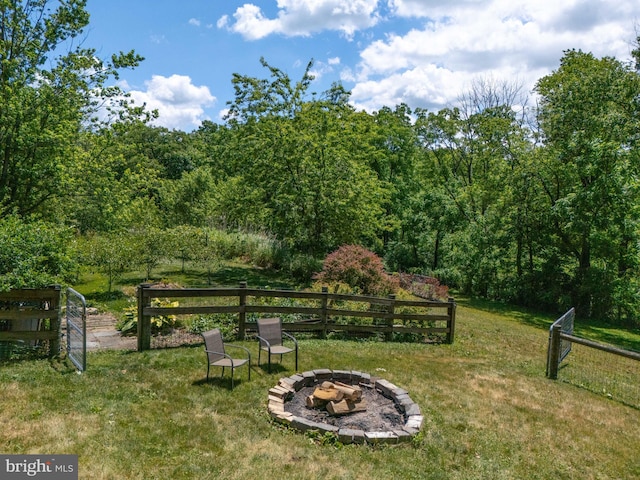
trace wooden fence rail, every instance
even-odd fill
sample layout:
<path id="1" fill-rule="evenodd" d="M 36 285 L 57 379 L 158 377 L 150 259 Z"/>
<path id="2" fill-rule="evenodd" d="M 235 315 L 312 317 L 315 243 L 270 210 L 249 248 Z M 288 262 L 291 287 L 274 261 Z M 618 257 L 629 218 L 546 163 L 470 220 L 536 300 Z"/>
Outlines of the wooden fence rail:
<path id="1" fill-rule="evenodd" d="M 384 333 L 388 340 L 395 333 L 410 333 L 422 335 L 439 335 L 448 343 L 452 343 L 454 338 L 456 305 L 452 297 L 447 302 L 418 300 L 397 300 L 395 296 L 379 297 L 329 293 L 325 287 L 322 292 L 308 292 L 281 290 L 249 289 L 245 281 L 237 288 L 200 288 L 170 289 L 141 284 L 138 288 L 138 351 L 150 349 L 151 327 L 151 317 L 157 316 L 203 314 L 238 314 L 238 339 L 244 339 L 248 330 L 255 330 L 255 322 L 247 322 L 247 314 L 268 315 L 294 315 L 308 317 L 301 321 L 286 322 L 286 329 L 290 331 L 320 332 L 324 336 L 333 331 L 352 333 Z M 226 299 L 226 305 L 152 306 L 152 298 L 204 299 L 222 297 Z M 266 305 L 262 302 L 278 298 L 298 301 L 304 304 L 292 305 Z M 339 320 L 345 318 L 370 318 L 372 322 L 363 324 L 344 323 Z M 365 309 L 354 309 L 355 305 L 369 306 Z"/>
<path id="2" fill-rule="evenodd" d="M 15 342 L 21 342 L 26 345 L 34 346 L 43 341 L 47 341 L 49 346 L 49 355 L 53 356 L 58 354 L 60 350 L 60 307 L 61 287 L 56 285 L 42 289 L 17 289 L 6 292 L 0 292 L 0 342 L 4 345 Z"/>

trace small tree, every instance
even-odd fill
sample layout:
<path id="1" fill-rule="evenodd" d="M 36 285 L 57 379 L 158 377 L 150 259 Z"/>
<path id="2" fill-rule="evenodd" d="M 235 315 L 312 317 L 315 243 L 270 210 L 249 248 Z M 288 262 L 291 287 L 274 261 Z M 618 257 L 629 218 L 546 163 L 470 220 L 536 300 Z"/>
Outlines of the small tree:
<path id="1" fill-rule="evenodd" d="M 398 279 L 386 273 L 381 258 L 374 253 L 358 245 L 343 245 L 335 251 L 327 256 L 324 262 L 322 271 L 314 276 L 316 280 L 329 283 L 345 283 L 362 294 L 377 295 L 386 295 L 396 292 L 399 288 Z"/>
<path id="2" fill-rule="evenodd" d="M 112 233 L 103 235 L 91 235 L 86 237 L 82 243 L 80 249 L 84 258 L 84 262 L 95 267 L 107 276 L 108 280 L 108 293 L 111 294 L 115 281 L 119 278 L 130 268 L 134 259 L 133 249 L 129 235 L 125 233 Z"/>

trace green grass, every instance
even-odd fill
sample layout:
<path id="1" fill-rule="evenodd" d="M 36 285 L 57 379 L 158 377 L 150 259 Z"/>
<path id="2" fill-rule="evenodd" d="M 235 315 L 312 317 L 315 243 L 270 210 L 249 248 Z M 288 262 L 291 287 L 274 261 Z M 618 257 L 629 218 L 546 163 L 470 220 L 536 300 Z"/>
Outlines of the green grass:
<path id="1" fill-rule="evenodd" d="M 0 416 L 0 453 L 78 453 L 81 479 L 247 479 L 276 477 L 295 478 L 508 479 L 628 479 L 640 477 L 639 405 L 615 399 L 582 385 L 549 380 L 544 377 L 548 328 L 555 318 L 477 299 L 458 298 L 457 325 L 454 345 L 307 339 L 300 340 L 300 371 L 318 368 L 353 369 L 383 377 L 408 390 L 426 418 L 421 434 L 410 444 L 392 446 L 324 445 L 309 436 L 289 430 L 271 420 L 266 410 L 267 390 L 292 371 L 292 358 L 285 358 L 284 366 L 272 375 L 254 364 L 250 383 L 246 381 L 246 369 L 237 370 L 236 389 L 230 391 L 228 378 L 205 383 L 206 365 L 202 346 L 138 352 L 111 351 L 89 353 L 87 371 L 79 375 L 65 359 L 28 361 L 0 365 L 0 382 L 3 404 Z M 102 276 L 85 271 L 76 289 L 85 295 L 91 306 L 121 314 L 136 285 L 146 280 L 140 272 L 132 272 L 121 279 L 110 294 L 105 293 L 107 283 Z M 246 280 L 251 287 L 296 288 L 284 275 L 231 262 L 212 274 L 214 285 L 235 285 Z M 640 350 L 640 333 L 613 329 L 606 325 L 576 323 L 576 331 L 590 338 Z M 205 271 L 185 270 L 176 264 L 159 267 L 150 281 L 168 281 L 186 286 L 207 286 Z M 602 363 L 602 376 L 615 375 L 616 363 Z M 245 341 L 256 361 L 258 345 Z"/>
<path id="2" fill-rule="evenodd" d="M 0 450 L 4 453 L 78 453 L 80 478 L 103 479 L 201 479 L 307 478 L 498 479 L 630 479 L 640 477 L 640 410 L 565 383 L 544 378 L 547 330 L 541 327 L 551 319 L 523 313 L 520 319 L 510 309 L 489 311 L 461 304 L 458 309 L 456 342 L 450 345 L 306 339 L 301 341 L 300 371 L 317 368 L 354 369 L 381 376 L 408 390 L 425 415 L 423 433 L 413 443 L 396 446 L 320 445 L 307 436 L 273 423 L 266 412 L 267 391 L 281 377 L 292 373 L 292 358 L 285 358 L 284 367 L 272 375 L 254 365 L 250 382 L 246 381 L 246 369 L 238 369 L 236 388 L 231 392 L 227 379 L 205 383 L 206 364 L 202 346 L 140 352 L 109 351 L 89 354 L 87 372 L 78 375 L 66 361 L 33 361 L 0 365 L 3 406 L 1 413 Z M 257 359 L 257 344 L 244 342 Z"/>

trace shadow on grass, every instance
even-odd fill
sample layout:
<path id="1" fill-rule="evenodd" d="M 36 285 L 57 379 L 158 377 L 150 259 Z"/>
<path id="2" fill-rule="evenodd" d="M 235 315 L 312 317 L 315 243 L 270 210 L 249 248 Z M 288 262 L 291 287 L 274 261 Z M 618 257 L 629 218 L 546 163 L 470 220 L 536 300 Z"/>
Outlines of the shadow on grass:
<path id="1" fill-rule="evenodd" d="M 231 391 L 232 387 L 231 377 L 227 375 L 224 377 L 212 377 L 210 376 L 208 380 L 204 378 L 197 380 L 192 383 L 193 386 L 204 387 L 218 388 L 222 388 Z M 246 372 L 242 372 L 245 374 L 239 378 L 234 373 L 234 378 L 233 389 L 237 388 L 244 383 L 248 381 L 247 379 Z"/>
<path id="2" fill-rule="evenodd" d="M 602 322 L 593 321 L 588 323 L 576 322 L 575 330 L 575 334 L 597 342 L 606 343 L 624 349 L 640 353 L 640 329 L 626 329 Z"/>
<path id="3" fill-rule="evenodd" d="M 521 323 L 541 329 L 548 329 L 556 319 L 552 314 L 541 312 L 537 312 L 504 303 L 478 298 L 460 296 L 455 298 L 456 303 L 459 305 L 509 317 Z"/>
<path id="4" fill-rule="evenodd" d="M 90 292 L 84 295 L 85 299 L 90 302 L 106 302 L 118 300 L 123 300 L 128 298 L 121 290 L 112 290 L 111 292 L 103 291 Z"/>
<path id="5" fill-rule="evenodd" d="M 596 320 L 587 320 L 576 317 L 574 334 L 594 341 L 611 344 L 624 349 L 640 352 L 640 329 L 627 328 Z M 548 331 L 550 327 L 562 314 L 555 315 L 548 313 L 532 311 L 515 306 L 478 298 L 456 297 L 457 304 L 509 317 L 521 323 Z"/>
<path id="6" fill-rule="evenodd" d="M 256 364 L 254 367 L 260 369 L 263 373 L 268 375 L 273 374 L 280 374 L 289 370 L 293 371 L 293 368 L 289 368 L 281 363 L 274 363 L 272 360 L 271 367 L 271 371 L 269 371 L 269 367 L 266 361 L 260 364 Z"/>

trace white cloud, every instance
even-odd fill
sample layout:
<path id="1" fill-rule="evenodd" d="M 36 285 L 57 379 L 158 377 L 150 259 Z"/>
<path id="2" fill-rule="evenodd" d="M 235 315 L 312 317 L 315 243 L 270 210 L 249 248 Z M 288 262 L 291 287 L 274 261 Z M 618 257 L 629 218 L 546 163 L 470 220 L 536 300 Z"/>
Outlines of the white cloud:
<path id="1" fill-rule="evenodd" d="M 315 61 L 312 68 L 309 73 L 314 76 L 314 80 L 318 80 L 322 77 L 328 74 L 334 73 L 336 66 L 340 65 L 340 57 L 331 57 L 333 58 L 328 58 L 326 62 L 320 61 Z"/>
<path id="2" fill-rule="evenodd" d="M 200 20 L 199 20 L 195 18 L 190 18 L 188 22 L 189 24 L 190 25 L 198 27 L 200 27 L 201 23 Z"/>
<path id="3" fill-rule="evenodd" d="M 223 15 L 223 16 L 219 18 L 216 24 L 218 28 L 223 29 L 223 28 L 227 28 L 229 24 L 229 19 L 228 15 Z"/>
<path id="4" fill-rule="evenodd" d="M 360 51 L 360 61 L 356 68 L 344 69 L 341 78 L 355 80 L 351 101 L 371 111 L 384 105 L 393 106 L 403 101 L 414 107 L 419 106 L 437 109 L 451 103 L 469 88 L 474 78 L 488 76 L 509 82 L 520 81 L 530 90 L 539 78 L 557 68 L 564 50 L 574 48 L 590 51 L 599 56 L 608 55 L 624 58 L 628 57 L 629 48 L 625 40 L 633 36 L 633 23 L 640 11 L 633 0 L 606 1 L 592 0 L 558 2 L 554 0 L 491 0 L 487 1 L 467 0 L 389 0 L 390 11 L 398 16 L 423 20 L 423 26 L 400 34 L 390 34 L 367 45 Z"/>
<path id="5" fill-rule="evenodd" d="M 204 108 L 215 104 L 216 98 L 210 92 L 207 86 L 194 86 L 190 77 L 175 74 L 169 77 L 154 75 L 151 80 L 145 82 L 146 90 L 128 90 L 131 96 L 137 105 L 145 104 L 148 110 L 158 110 L 159 118 L 153 122 L 157 125 L 172 129 L 190 130 L 199 126 L 202 121 L 207 119 Z"/>
<path id="6" fill-rule="evenodd" d="M 348 1 L 340 0 L 277 0 L 278 13 L 276 18 L 267 18 L 260 7 L 249 3 L 238 8 L 234 14 L 235 23 L 231 24 L 227 16 L 221 17 L 218 21 L 218 28 L 227 28 L 249 40 L 257 40 L 273 34 L 281 34 L 287 36 L 308 36 L 314 33 L 325 30 L 333 30 L 341 32 L 346 38 L 351 38 L 356 31 L 374 26 L 379 22 L 378 7 L 378 0 L 352 0 Z"/>

